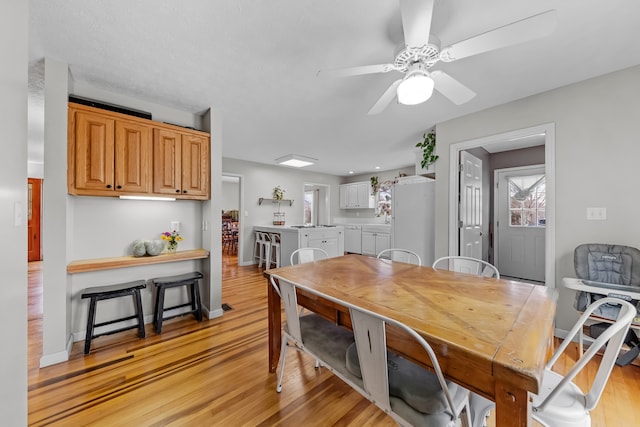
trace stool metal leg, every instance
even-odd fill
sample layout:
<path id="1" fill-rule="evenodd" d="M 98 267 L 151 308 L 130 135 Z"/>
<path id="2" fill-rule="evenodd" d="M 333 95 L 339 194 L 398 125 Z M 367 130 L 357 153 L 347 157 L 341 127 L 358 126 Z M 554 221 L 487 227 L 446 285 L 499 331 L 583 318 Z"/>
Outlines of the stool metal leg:
<path id="1" fill-rule="evenodd" d="M 144 338 L 146 334 L 145 335 L 144 317 L 142 307 L 141 299 L 141 295 L 139 289 L 135 289 L 134 292 L 135 307 L 138 321 L 138 332 L 139 338 Z"/>
<path id="2" fill-rule="evenodd" d="M 93 337 L 93 333 L 95 320 L 96 304 L 96 298 L 91 296 L 89 304 L 89 310 L 87 320 L 87 324 L 85 340 L 84 353 L 86 355 L 90 353 L 91 342 Z"/>
<path id="3" fill-rule="evenodd" d="M 156 307 L 154 324 L 155 324 L 156 333 L 160 334 L 162 330 L 164 299 L 164 294 L 165 288 L 161 285 L 157 290 Z"/>
<path id="4" fill-rule="evenodd" d="M 200 322 L 203 320 L 201 301 L 200 293 L 199 288 L 199 281 L 195 280 L 192 286 L 192 306 L 195 311 L 194 313 L 197 320 Z"/>

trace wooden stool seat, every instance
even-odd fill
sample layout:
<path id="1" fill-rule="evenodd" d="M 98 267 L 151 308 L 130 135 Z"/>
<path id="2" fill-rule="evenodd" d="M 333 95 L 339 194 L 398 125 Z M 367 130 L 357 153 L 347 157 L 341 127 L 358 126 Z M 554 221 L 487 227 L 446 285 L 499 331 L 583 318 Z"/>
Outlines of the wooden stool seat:
<path id="1" fill-rule="evenodd" d="M 112 334 L 126 330 L 137 328 L 140 339 L 145 337 L 144 319 L 141 301 L 140 290 L 146 288 L 146 284 L 144 280 L 140 280 L 119 284 L 89 288 L 85 289 L 81 295 L 83 299 L 90 298 L 84 350 L 85 355 L 90 353 L 91 340 L 100 336 Z M 136 314 L 130 316 L 118 318 L 113 320 L 99 323 L 95 323 L 96 306 L 98 301 L 121 297 L 133 295 Z M 94 333 L 95 328 L 132 319 L 137 319 L 137 324 L 127 326 L 114 330 L 103 332 L 98 334 Z"/>
<path id="2" fill-rule="evenodd" d="M 198 321 L 203 321 L 199 284 L 198 280 L 204 276 L 198 271 L 179 275 L 162 277 L 151 279 L 151 281 L 156 287 L 156 293 L 154 319 L 155 328 L 157 333 L 161 333 L 162 329 L 162 321 L 187 314 L 192 313 Z M 190 292 L 190 301 L 186 303 L 171 307 L 165 308 L 164 303 L 165 290 L 170 288 L 184 286 L 189 287 Z M 190 306 L 191 310 L 167 317 L 164 316 L 164 311 Z"/>

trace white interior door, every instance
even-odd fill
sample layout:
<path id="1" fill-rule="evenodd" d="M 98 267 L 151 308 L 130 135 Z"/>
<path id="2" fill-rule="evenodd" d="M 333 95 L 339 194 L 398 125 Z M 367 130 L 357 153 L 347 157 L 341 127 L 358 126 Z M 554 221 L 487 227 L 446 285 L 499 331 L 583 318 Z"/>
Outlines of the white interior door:
<path id="1" fill-rule="evenodd" d="M 465 151 L 460 151 L 460 204 L 459 211 L 460 215 L 459 226 L 459 247 L 460 255 L 478 259 L 482 259 L 482 161 L 476 157 Z"/>
<path id="2" fill-rule="evenodd" d="M 531 166 L 498 170 L 494 171 L 494 180 L 496 187 L 494 197 L 495 238 L 494 243 L 496 259 L 496 265 L 501 275 L 530 280 L 545 282 L 545 238 L 546 216 L 546 179 L 544 165 Z"/>

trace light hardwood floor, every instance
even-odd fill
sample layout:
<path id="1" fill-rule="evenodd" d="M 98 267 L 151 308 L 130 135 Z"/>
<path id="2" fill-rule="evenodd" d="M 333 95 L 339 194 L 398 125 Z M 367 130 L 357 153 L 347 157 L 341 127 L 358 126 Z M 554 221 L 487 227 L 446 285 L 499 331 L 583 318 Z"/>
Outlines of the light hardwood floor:
<path id="1" fill-rule="evenodd" d="M 83 356 L 83 342 L 75 343 L 69 361 L 42 369 L 38 367 L 42 345 L 42 286 L 41 263 L 30 263 L 29 270 L 29 425 L 90 426 L 331 426 L 395 426 L 391 419 L 325 369 L 314 369 L 314 361 L 298 352 L 288 352 L 286 373 L 282 394 L 275 393 L 276 375 L 268 373 L 267 360 L 266 280 L 257 266 L 237 267 L 235 257 L 225 255 L 223 261 L 223 302 L 233 307 L 221 317 L 199 323 L 189 315 L 163 323 L 163 333 L 158 336 L 148 324 L 146 339 L 138 339 L 134 330 L 98 338 L 93 342 L 91 355 Z M 611 380 L 599 405 L 592 413 L 593 427 L 639 426 L 637 411 L 640 406 L 640 368 L 635 366 L 614 367 Z M 591 368 L 578 382 L 594 374 Z M 490 416 L 489 425 L 495 424 Z"/>

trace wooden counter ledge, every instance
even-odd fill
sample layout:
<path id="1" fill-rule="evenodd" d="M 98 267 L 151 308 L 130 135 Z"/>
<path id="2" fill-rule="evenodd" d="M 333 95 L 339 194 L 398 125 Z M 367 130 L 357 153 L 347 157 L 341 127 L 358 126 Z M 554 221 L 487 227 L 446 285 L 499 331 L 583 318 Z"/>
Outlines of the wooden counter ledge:
<path id="1" fill-rule="evenodd" d="M 88 259 L 84 260 L 77 260 L 70 262 L 67 266 L 67 272 L 70 274 L 111 269 L 172 262 L 190 260 L 209 258 L 209 251 L 202 249 L 194 249 L 192 250 L 179 251 L 174 254 L 161 254 L 157 256 L 148 256 L 138 257 L 128 256 Z"/>

